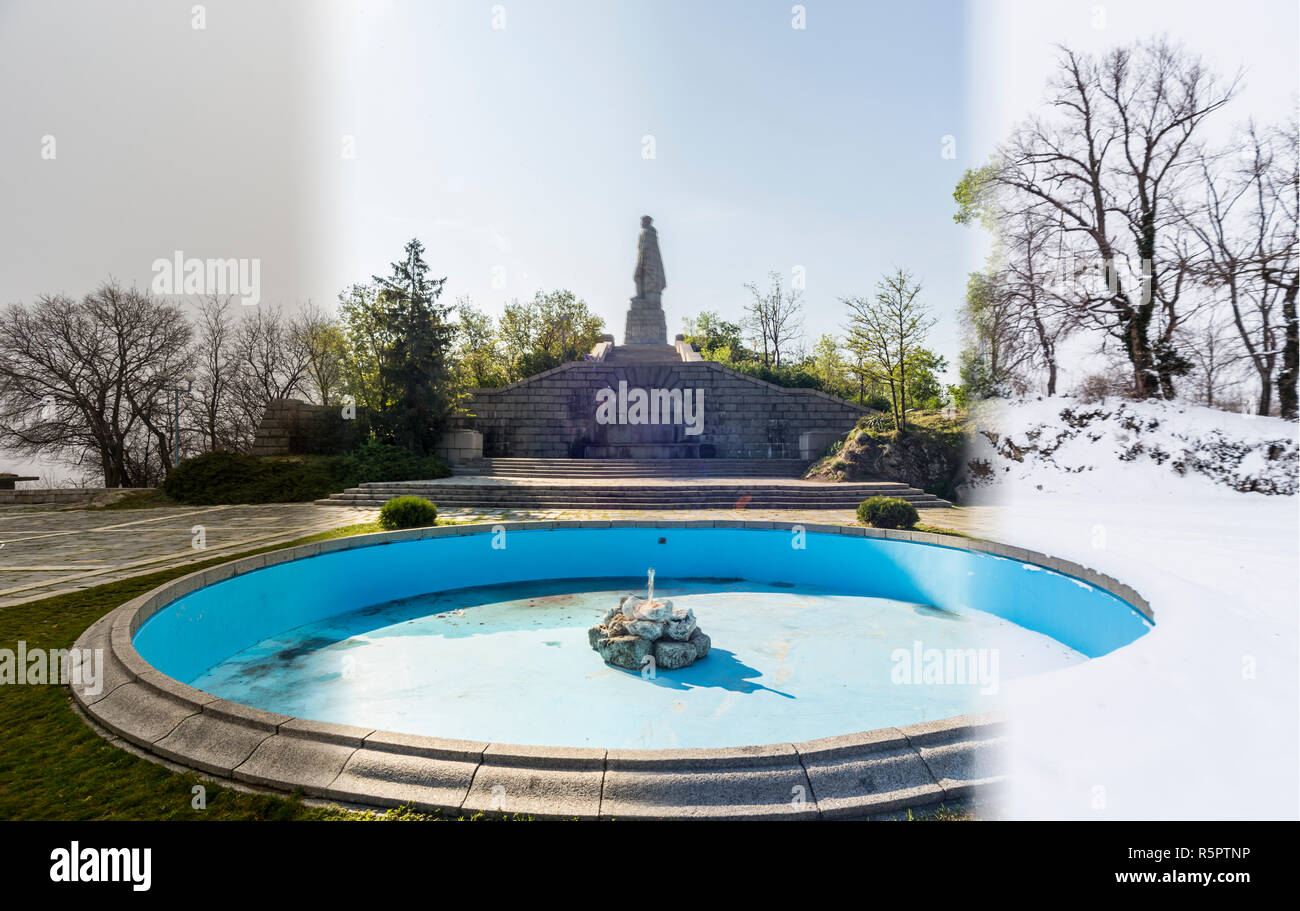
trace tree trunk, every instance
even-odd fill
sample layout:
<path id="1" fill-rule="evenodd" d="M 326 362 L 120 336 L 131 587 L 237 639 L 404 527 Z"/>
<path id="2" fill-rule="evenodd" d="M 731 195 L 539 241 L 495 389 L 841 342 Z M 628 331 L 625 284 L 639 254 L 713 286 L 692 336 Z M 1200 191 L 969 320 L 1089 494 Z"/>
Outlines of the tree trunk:
<path id="1" fill-rule="evenodd" d="M 1257 411 L 1258 415 L 1267 416 L 1271 413 L 1272 387 L 1269 376 L 1265 375 L 1261 377 L 1261 388 L 1258 400 Z"/>
<path id="2" fill-rule="evenodd" d="M 1286 290 L 1283 300 L 1284 339 L 1282 367 L 1276 378 L 1281 417 L 1290 420 L 1296 420 L 1300 415 L 1297 399 L 1297 380 L 1300 373 L 1300 338 L 1298 338 L 1297 305 L 1297 283 L 1293 280 Z"/>

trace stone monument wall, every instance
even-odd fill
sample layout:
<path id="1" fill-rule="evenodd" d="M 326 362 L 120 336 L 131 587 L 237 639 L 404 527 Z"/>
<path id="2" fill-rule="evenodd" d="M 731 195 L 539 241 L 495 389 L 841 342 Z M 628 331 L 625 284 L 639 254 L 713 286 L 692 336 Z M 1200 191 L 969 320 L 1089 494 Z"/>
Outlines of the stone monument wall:
<path id="1" fill-rule="evenodd" d="M 472 426 L 483 434 L 483 455 L 503 457 L 688 458 L 800 458 L 800 436 L 812 432 L 830 431 L 842 436 L 869 410 L 817 391 L 779 387 L 707 361 L 652 364 L 570 363 L 499 389 L 475 390 L 468 404 Z M 596 419 L 598 396 L 602 389 L 619 390 L 624 382 L 627 389 L 703 390 L 702 432 L 691 435 L 685 422 L 652 424 L 602 423 Z"/>
<path id="2" fill-rule="evenodd" d="M 295 399 L 277 399 L 269 402 L 255 435 L 251 453 L 257 456 L 278 456 L 308 454 L 334 455 L 348 452 L 365 440 L 369 432 L 369 424 L 364 409 L 358 409 L 356 419 L 344 420 L 340 406 L 311 404 Z M 434 449 L 434 453 L 449 465 L 470 463 L 482 457 L 482 436 L 473 430 L 457 428 L 443 432 Z"/>

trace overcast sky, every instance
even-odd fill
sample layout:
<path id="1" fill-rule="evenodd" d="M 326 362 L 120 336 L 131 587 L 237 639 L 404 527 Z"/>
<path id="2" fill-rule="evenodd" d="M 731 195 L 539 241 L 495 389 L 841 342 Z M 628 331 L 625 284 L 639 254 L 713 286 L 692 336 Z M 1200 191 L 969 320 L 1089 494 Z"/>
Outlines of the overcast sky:
<path id="1" fill-rule="evenodd" d="M 334 306 L 340 288 L 386 270 L 408 237 L 419 236 L 450 298 L 466 295 L 490 313 L 539 289 L 568 288 L 587 301 L 621 341 L 641 214 L 656 218 L 668 283 L 663 299 L 671 336 L 686 315 L 709 309 L 738 320 L 749 281 L 805 270 L 808 341 L 843 324 L 841 297 L 870 293 L 879 274 L 900 265 L 916 272 L 940 321 L 932 345 L 954 363 L 960 345 L 956 317 L 968 272 L 981 264 L 986 241 L 952 222 L 952 186 L 1040 101 L 1056 41 L 1094 50 L 1166 30 L 1228 73 L 1246 66 L 1247 85 L 1227 120 L 1281 120 L 1295 102 L 1299 21 L 1295 1 L 1174 2 L 807 2 L 805 28 L 793 28 L 792 3 L 745 0 L 571 0 L 423 3 L 209 2 L 196 21 L 193 2 L 0 0 L 0 198 L 0 302 L 30 301 L 43 292 L 83 293 L 109 276 L 147 287 L 154 260 L 173 256 L 257 258 L 261 263 L 262 302 Z"/>

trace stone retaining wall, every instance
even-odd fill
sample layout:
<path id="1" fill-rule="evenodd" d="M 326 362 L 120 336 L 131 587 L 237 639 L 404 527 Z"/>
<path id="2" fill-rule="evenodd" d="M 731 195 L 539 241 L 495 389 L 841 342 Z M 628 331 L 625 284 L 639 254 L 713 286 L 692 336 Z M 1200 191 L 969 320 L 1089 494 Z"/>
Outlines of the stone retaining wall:
<path id="1" fill-rule="evenodd" d="M 257 430 L 251 452 L 254 456 L 279 456 L 295 454 L 337 454 L 345 452 L 359 444 L 369 431 L 364 411 L 358 410 L 358 417 L 349 421 L 343 418 L 341 406 L 312 404 L 294 399 L 278 399 L 269 402 Z M 482 457 L 482 436 L 473 430 L 453 429 L 443 434 L 433 452 L 449 465 L 469 463 Z"/>
<path id="2" fill-rule="evenodd" d="M 316 405 L 294 399 L 277 399 L 269 402 L 256 432 L 251 452 L 254 456 L 273 456 L 294 454 L 303 451 L 300 442 L 313 421 L 336 419 L 342 422 L 341 409 L 335 406 Z"/>
<path id="3" fill-rule="evenodd" d="M 596 456 L 617 457 L 624 448 L 628 457 L 638 457 L 650 450 L 670 455 L 675 449 L 687 457 L 751 458 L 801 458 L 800 436 L 809 432 L 830 432 L 838 436 L 852 428 L 860 417 L 874 412 L 818 391 L 780 387 L 710 362 L 617 365 L 609 362 L 592 361 L 566 364 L 502 388 L 474 391 L 468 404 L 474 428 L 482 432 L 485 456 L 558 458 L 583 457 L 590 446 Z M 630 388 L 704 390 L 703 433 L 689 436 L 682 424 L 638 425 L 598 424 L 595 417 L 597 392 L 605 387 L 618 388 L 621 380 Z"/>
<path id="4" fill-rule="evenodd" d="M 0 505 L 74 503 L 92 499 L 96 496 L 118 488 L 28 488 L 12 490 L 0 490 Z"/>
<path id="5" fill-rule="evenodd" d="M 22 490 L 0 490 L 0 506 L 19 506 L 26 503 L 80 503 L 84 500 L 91 500 L 102 494 L 111 493 L 115 490 L 122 490 L 122 487 L 27 487 Z M 145 486 L 138 490 L 147 490 Z"/>

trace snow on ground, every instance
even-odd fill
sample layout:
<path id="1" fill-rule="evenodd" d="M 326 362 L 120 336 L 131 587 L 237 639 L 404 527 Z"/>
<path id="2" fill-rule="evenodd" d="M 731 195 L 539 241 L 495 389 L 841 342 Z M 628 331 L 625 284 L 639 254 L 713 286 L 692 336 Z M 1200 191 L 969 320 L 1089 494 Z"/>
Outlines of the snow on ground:
<path id="1" fill-rule="evenodd" d="M 1299 457 L 1295 424 L 1278 419 L 1235 413 L 1180 403 L 1115 401 L 1087 404 L 1069 398 L 1051 397 L 987 407 L 977 420 L 978 429 L 971 457 L 990 470 L 992 480 L 1030 480 L 1041 484 L 1045 478 L 1034 476 L 1046 468 L 1048 485 L 1069 489 L 1068 479 L 1053 476 L 1104 472 L 1107 484 L 1115 462 L 1161 467 L 1178 476 L 1199 476 L 1242 492 L 1296 494 Z"/>
<path id="2" fill-rule="evenodd" d="M 1300 518 L 1297 496 L 1240 492 L 1232 487 L 1255 480 L 1295 490 L 1296 424 L 1165 403 L 1082 405 L 1075 400 L 1056 398 L 1005 403 L 977 419 L 977 427 L 1004 443 L 1009 437 L 1020 451 L 978 435 L 973 457 L 986 459 L 995 481 L 972 492 L 974 502 L 998 505 L 997 539 L 1079 562 L 1124 580 L 1150 601 L 1157 622 L 1152 631 L 1131 645 L 1072 668 L 1006 686 L 1013 726 L 1012 783 L 1006 810 L 1012 817 L 1104 819 L 1214 819 L 1297 818 L 1300 814 Z M 1170 465 L 1190 452 L 1208 463 L 1181 476 Z M 1047 457 L 1023 446 L 1059 438 L 1061 442 Z M 1079 412 L 1105 412 L 1073 429 Z M 1162 446 L 1167 458 L 1150 458 L 1151 444 Z M 1139 440 L 1147 451 L 1122 459 Z"/>

